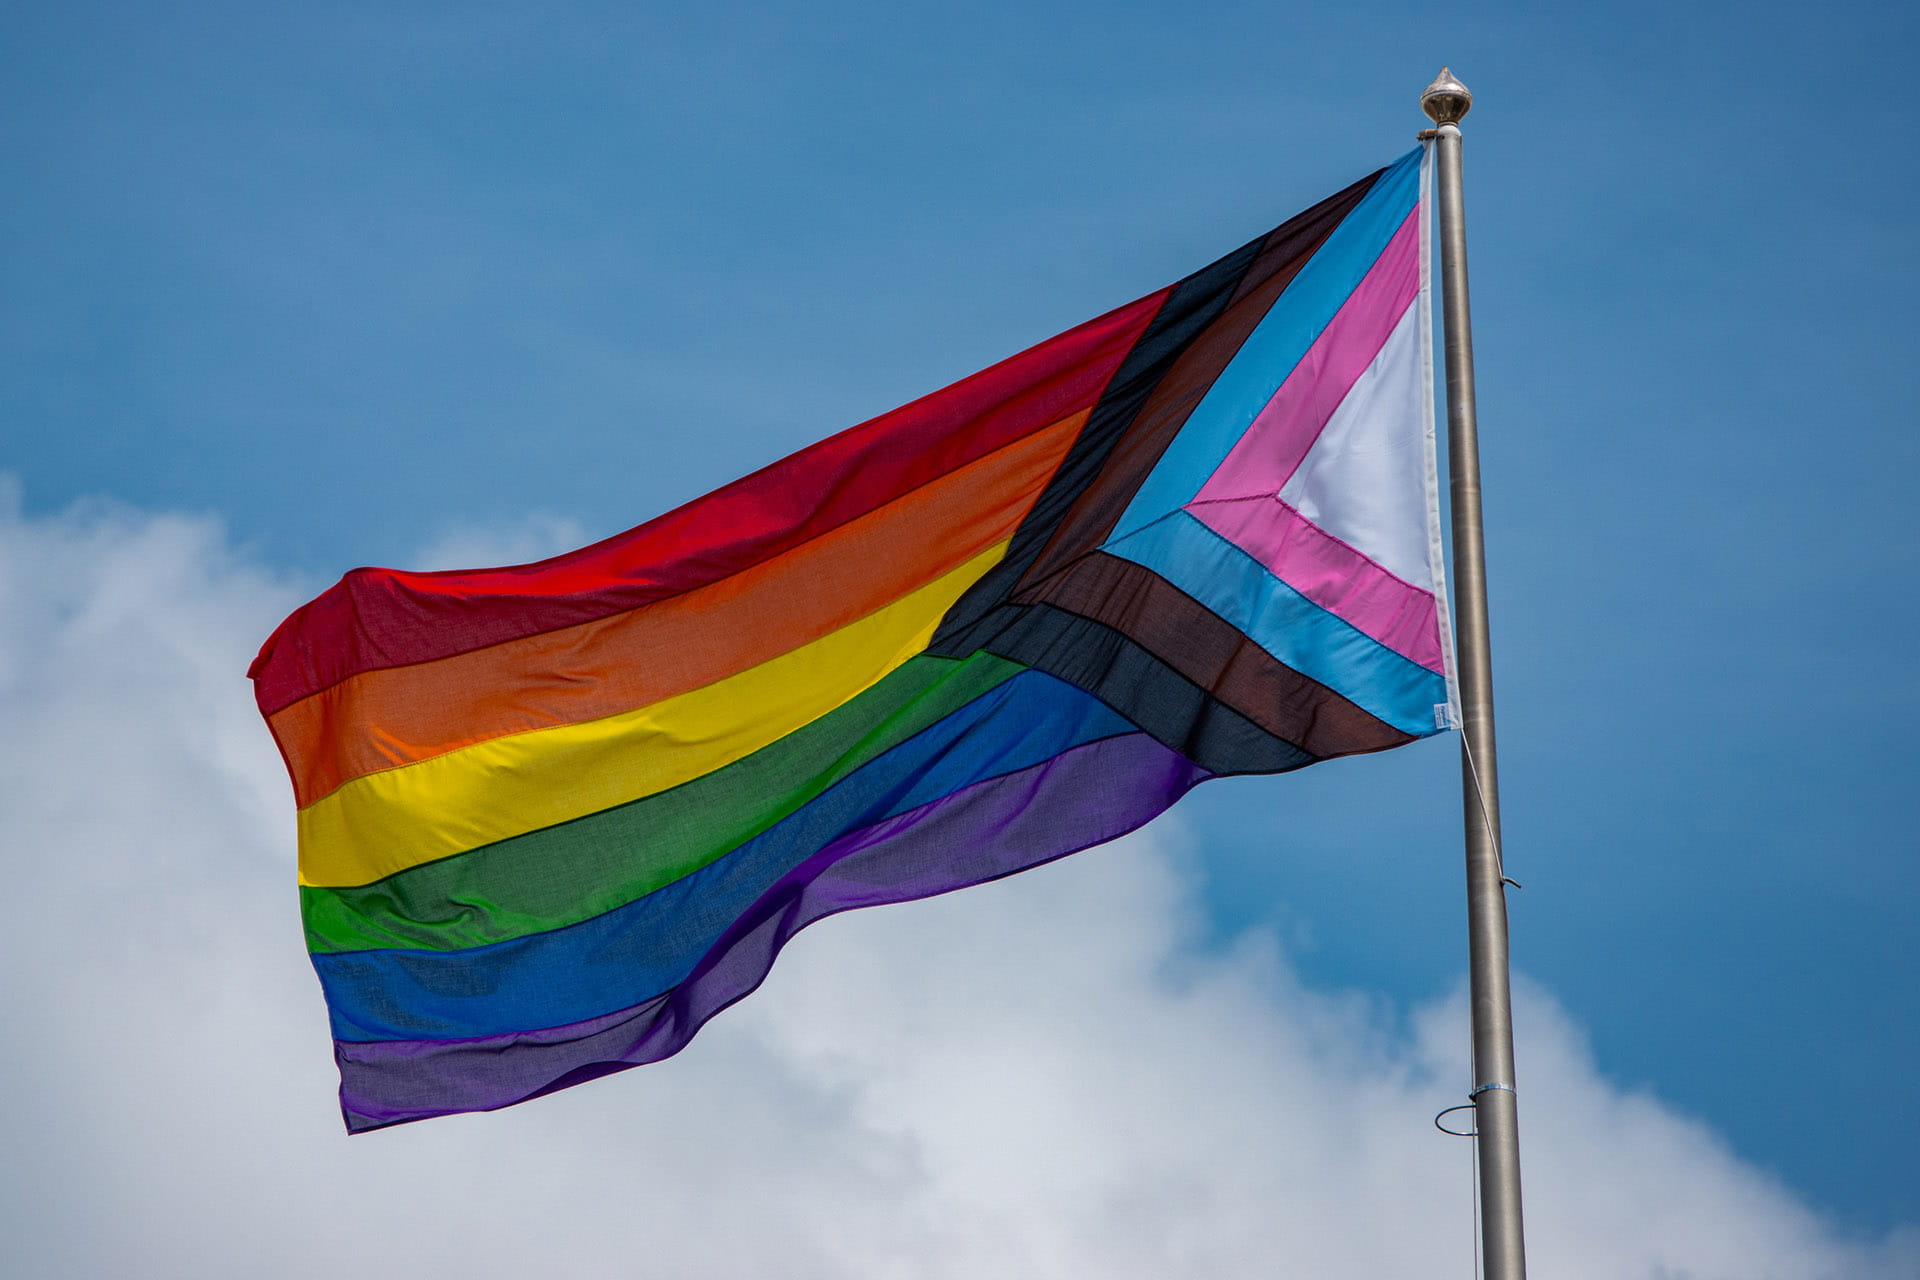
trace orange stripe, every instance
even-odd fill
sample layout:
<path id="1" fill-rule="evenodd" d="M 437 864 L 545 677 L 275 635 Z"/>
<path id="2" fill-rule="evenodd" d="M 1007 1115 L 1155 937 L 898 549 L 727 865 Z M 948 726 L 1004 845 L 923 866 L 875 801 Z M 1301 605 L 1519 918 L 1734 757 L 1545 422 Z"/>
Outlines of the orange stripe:
<path id="1" fill-rule="evenodd" d="M 502 735 L 586 721 L 635 709 L 712 683 L 849 625 L 1010 537 L 1064 457 L 1088 415 L 1084 410 L 962 467 L 850 523 L 719 582 L 641 609 L 421 664 L 364 672 L 284 708 L 268 720 L 289 764 L 299 807 L 308 806 L 353 778 L 430 758 Z"/>

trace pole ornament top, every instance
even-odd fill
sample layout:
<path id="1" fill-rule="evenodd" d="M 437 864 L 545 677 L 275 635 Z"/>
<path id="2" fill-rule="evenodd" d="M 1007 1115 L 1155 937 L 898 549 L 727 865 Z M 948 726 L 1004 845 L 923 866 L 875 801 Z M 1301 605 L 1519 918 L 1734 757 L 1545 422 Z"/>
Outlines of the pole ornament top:
<path id="1" fill-rule="evenodd" d="M 1471 109 L 1472 93 L 1453 76 L 1449 68 L 1443 67 L 1436 79 L 1422 92 L 1420 103 L 1425 114 L 1439 126 L 1458 123 Z"/>

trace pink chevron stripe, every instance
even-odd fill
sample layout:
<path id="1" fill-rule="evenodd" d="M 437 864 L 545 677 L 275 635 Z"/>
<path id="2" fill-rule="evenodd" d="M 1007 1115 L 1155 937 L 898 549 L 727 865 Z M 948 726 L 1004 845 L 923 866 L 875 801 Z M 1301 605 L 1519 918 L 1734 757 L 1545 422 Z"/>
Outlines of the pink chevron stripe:
<path id="1" fill-rule="evenodd" d="M 1321 530 L 1276 496 L 1260 496 L 1190 504 L 1186 511 L 1248 553 L 1294 589 L 1379 642 L 1433 671 L 1445 672 L 1435 599 L 1430 592 L 1405 582 L 1346 543 Z"/>
<path id="2" fill-rule="evenodd" d="M 1192 501 L 1199 503 L 1276 495 L 1294 473 L 1335 410 L 1380 351 L 1419 289 L 1419 229 L 1424 206 L 1416 204 L 1373 266 Z"/>

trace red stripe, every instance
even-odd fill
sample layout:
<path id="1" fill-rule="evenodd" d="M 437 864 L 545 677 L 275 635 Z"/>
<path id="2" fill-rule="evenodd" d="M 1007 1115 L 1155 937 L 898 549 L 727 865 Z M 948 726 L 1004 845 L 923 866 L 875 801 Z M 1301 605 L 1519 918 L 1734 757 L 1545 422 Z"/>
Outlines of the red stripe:
<path id="1" fill-rule="evenodd" d="M 259 706 L 267 714 L 360 672 L 436 659 L 608 616 L 711 584 L 875 509 L 964 464 L 1095 403 L 1168 294 L 1164 290 L 1102 316 L 924 398 L 829 438 L 647 523 L 592 546 L 530 565 L 488 570 L 421 573 L 372 568 L 357 569 L 281 623 L 250 667 Z"/>

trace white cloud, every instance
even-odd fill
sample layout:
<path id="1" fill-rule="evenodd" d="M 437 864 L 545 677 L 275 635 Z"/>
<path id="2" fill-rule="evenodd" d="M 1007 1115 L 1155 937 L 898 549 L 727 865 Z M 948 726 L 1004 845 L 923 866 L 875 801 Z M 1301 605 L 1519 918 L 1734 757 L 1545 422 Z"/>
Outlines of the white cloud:
<path id="1" fill-rule="evenodd" d="M 759 995 L 719 1019 L 680 1058 L 495 1115 L 438 1120 L 350 1140 L 339 1131 L 320 996 L 298 946 L 287 786 L 241 677 L 253 648 L 301 592 L 233 558 L 215 521 L 99 507 L 28 521 L 0 500 L 0 830 L 9 895 L 0 938 L 0 1075 L 11 1107 L 0 1185 L 0 1270 L 31 1276 L 305 1276 L 375 1268 L 386 1274 L 737 1277 L 1422 1276 L 1470 1273 L 1468 1148 L 1427 1125 L 1463 1088 L 1463 1009 L 1457 998 L 1402 1020 L 1366 995 L 1303 990 L 1272 939 L 1253 934 L 1225 954 L 1205 951 L 1177 827 L 935 902 L 845 916 L 802 935 Z M 1531 1260 L 1537 1274 L 1567 1277 L 1911 1277 L 1920 1236 L 1851 1243 L 1699 1124 L 1600 1078 L 1578 1031 L 1547 996 L 1523 989 L 1519 1010 Z"/>
<path id="2" fill-rule="evenodd" d="M 529 563 L 584 544 L 588 539 L 583 527 L 572 518 L 543 513 L 534 513 L 500 520 L 488 525 L 464 524 L 446 531 L 432 542 L 406 567 L 421 570 L 471 569 Z"/>

